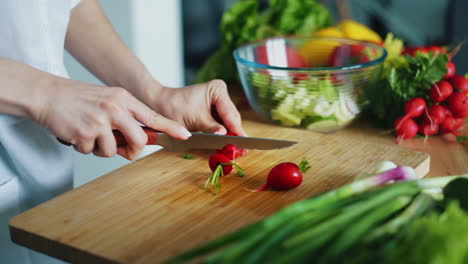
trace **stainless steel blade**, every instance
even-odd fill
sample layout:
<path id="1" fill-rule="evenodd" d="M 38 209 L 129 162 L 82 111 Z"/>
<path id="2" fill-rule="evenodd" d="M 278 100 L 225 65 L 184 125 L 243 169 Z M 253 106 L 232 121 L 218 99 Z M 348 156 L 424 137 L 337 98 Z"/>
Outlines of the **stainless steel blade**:
<path id="1" fill-rule="evenodd" d="M 180 140 L 172 138 L 163 133 L 158 133 L 158 140 L 157 144 L 163 146 L 167 151 L 179 152 L 194 149 L 220 149 L 226 145 L 233 144 L 242 149 L 254 149 L 265 150 L 285 148 L 295 144 L 298 142 L 291 141 L 272 139 L 249 137 L 228 136 L 196 132 L 192 132 L 192 136 L 187 140 Z"/>

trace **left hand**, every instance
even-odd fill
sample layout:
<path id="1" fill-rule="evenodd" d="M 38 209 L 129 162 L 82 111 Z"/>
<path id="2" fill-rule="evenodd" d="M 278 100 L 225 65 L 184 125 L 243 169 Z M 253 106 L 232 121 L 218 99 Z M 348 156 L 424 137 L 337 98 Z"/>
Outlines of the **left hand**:
<path id="1" fill-rule="evenodd" d="M 239 136 L 247 136 L 241 125 L 241 116 L 230 98 L 228 93 L 226 84 L 221 80 L 213 80 L 206 83 L 192 85 L 177 89 L 165 88 L 157 90 L 157 94 L 153 94 L 153 99 L 149 102 L 146 100 L 149 106 L 166 117 L 178 122 L 191 131 L 200 131 L 208 133 L 225 134 L 228 132 L 233 133 Z"/>

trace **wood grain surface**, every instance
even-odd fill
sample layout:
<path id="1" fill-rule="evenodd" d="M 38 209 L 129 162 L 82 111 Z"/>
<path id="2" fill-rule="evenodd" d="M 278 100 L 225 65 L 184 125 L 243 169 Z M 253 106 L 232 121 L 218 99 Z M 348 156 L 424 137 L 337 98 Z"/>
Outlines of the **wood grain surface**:
<path id="1" fill-rule="evenodd" d="M 429 156 L 425 153 L 411 151 L 392 144 L 378 144 L 350 131 L 348 134 L 324 135 L 302 130 L 276 127 L 245 120 L 244 127 L 250 136 L 295 140 L 300 143 L 285 149 L 264 151 L 252 150 L 236 161 L 248 174 L 242 179 L 233 174 L 222 178 L 220 182 L 222 186 L 221 193 L 215 196 L 201 187 L 210 173 L 207 162 L 208 157 L 212 152 L 203 151 L 188 153 L 194 156 L 195 160 L 187 160 L 180 157 L 180 153 L 160 151 L 119 169 L 34 208 L 10 220 L 11 237 L 16 243 L 58 258 L 75 263 L 157 263 L 197 245 L 267 216 L 290 203 L 339 186 L 351 181 L 355 175 L 361 172 L 370 172 L 381 160 L 392 160 L 398 164 L 417 167 L 419 177 L 429 172 Z M 305 173 L 302 185 L 291 191 L 267 191 L 256 193 L 248 191 L 262 186 L 270 168 L 278 163 L 288 161 L 299 162 L 303 157 L 310 161 L 312 168 Z"/>

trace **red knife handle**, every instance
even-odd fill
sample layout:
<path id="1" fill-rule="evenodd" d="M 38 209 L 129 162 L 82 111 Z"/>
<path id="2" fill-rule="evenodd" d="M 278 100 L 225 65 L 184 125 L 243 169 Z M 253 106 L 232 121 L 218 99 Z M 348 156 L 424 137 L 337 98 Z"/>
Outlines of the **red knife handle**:
<path id="1" fill-rule="evenodd" d="M 148 138 L 146 145 L 155 145 L 157 141 L 157 139 L 158 131 L 146 127 L 142 127 L 143 130 L 146 134 Z M 127 145 L 128 144 L 125 138 L 121 132 L 117 130 L 113 130 L 113 133 L 118 147 Z M 72 144 L 59 138 L 57 138 L 58 141 L 63 144 L 67 146 L 71 146 Z"/>
<path id="2" fill-rule="evenodd" d="M 146 127 L 142 127 L 143 130 L 146 134 L 148 138 L 146 145 L 155 145 L 157 141 L 158 131 Z M 127 145 L 127 142 L 125 138 L 121 132 L 117 130 L 113 130 L 113 133 L 115 137 L 116 141 L 118 147 Z"/>

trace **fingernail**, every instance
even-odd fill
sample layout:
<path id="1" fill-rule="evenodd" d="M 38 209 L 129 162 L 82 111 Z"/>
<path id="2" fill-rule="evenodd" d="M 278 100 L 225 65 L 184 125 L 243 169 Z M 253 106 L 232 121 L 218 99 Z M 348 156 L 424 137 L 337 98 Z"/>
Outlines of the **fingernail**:
<path id="1" fill-rule="evenodd" d="M 214 129 L 213 130 L 212 134 L 213 132 L 213 134 L 224 135 L 228 132 L 227 131 L 224 127 L 220 126 L 218 126 Z"/>
<path id="2" fill-rule="evenodd" d="M 192 135 L 188 130 L 184 128 L 182 132 L 182 136 L 186 139 L 190 138 Z"/>
<path id="3" fill-rule="evenodd" d="M 218 129 L 214 131 L 213 134 L 224 135 L 224 134 L 221 129 Z"/>

